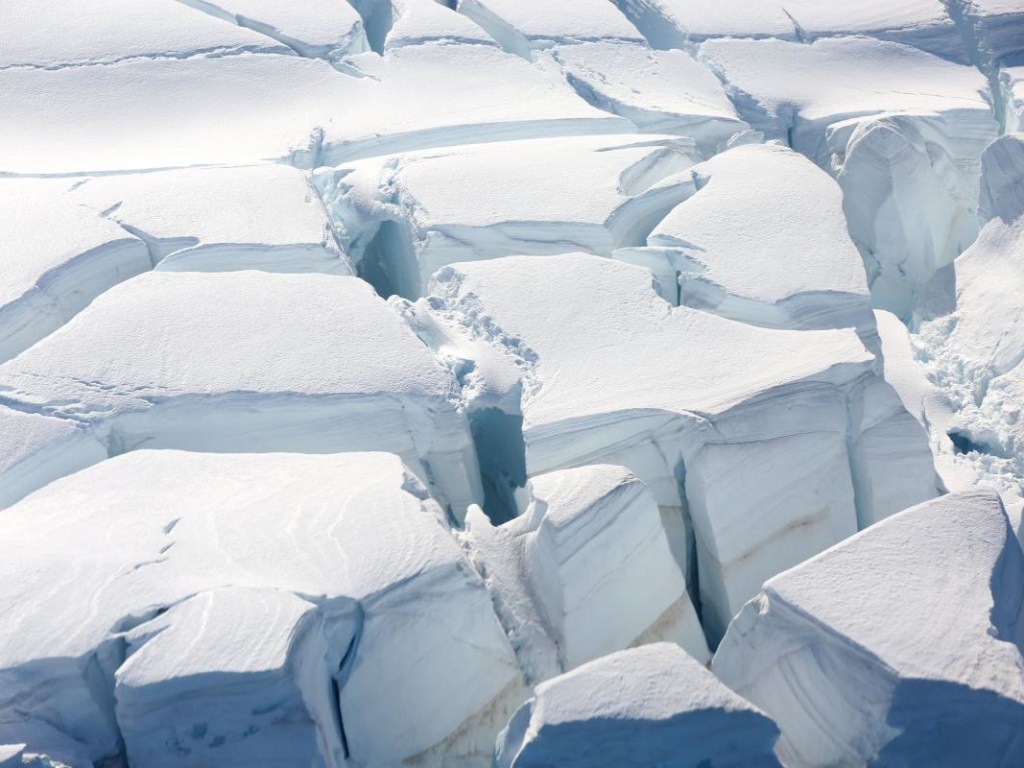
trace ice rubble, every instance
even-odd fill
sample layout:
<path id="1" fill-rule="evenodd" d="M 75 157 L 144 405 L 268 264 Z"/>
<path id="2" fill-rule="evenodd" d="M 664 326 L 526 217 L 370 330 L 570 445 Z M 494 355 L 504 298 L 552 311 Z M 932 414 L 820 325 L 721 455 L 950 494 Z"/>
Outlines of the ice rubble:
<path id="1" fill-rule="evenodd" d="M 713 669 L 722 681 L 771 715 L 783 730 L 778 753 L 788 765 L 881 764 L 1004 765 L 1024 760 L 1019 732 L 1024 719 L 1024 624 L 1020 623 L 1024 580 L 1024 557 L 996 494 L 977 490 L 928 502 L 892 517 L 766 583 L 763 590 L 735 619 L 714 658 Z"/>
<path id="2" fill-rule="evenodd" d="M 864 35 L 906 43 L 949 57 L 962 55 L 960 34 L 941 0 L 911 0 L 894 5 L 884 0 L 861 0 L 856 3 L 832 3 L 819 0 L 770 0 L 752 3 L 747 0 L 613 0 L 645 34 L 652 44 L 660 48 L 681 48 L 711 38 L 776 38 L 809 43 L 817 38 L 848 35 Z"/>
<path id="3" fill-rule="evenodd" d="M 861 38 L 833 38 L 806 44 L 776 40 L 713 39 L 700 45 L 700 56 L 719 72 L 731 90 L 742 117 L 771 138 L 780 138 L 838 176 L 850 232 L 865 259 L 875 304 L 905 318 L 911 314 L 919 295 L 939 268 L 951 262 L 977 235 L 977 201 L 981 151 L 996 135 L 998 126 L 987 98 L 986 78 L 972 67 L 958 65 L 900 44 Z"/>
<path id="4" fill-rule="evenodd" d="M 861 258 L 847 234 L 840 191 L 832 179 L 803 157 L 781 146 L 753 144 L 733 148 L 692 169 L 696 192 L 662 219 L 647 238 L 648 247 L 617 252 L 617 257 L 650 267 L 675 303 L 705 309 L 743 321 L 771 327 L 800 329 L 856 327 L 866 340 L 876 335 Z M 807 222 L 816 222 L 809 232 Z"/>
<path id="5" fill-rule="evenodd" d="M 526 476 L 600 461 L 625 465 L 647 483 L 659 504 L 689 517 L 695 537 L 696 561 L 705 628 L 714 639 L 763 579 L 853 533 L 857 529 L 936 493 L 936 482 L 924 434 L 881 377 L 872 358 L 852 330 L 786 331 L 753 327 L 685 307 L 673 308 L 657 295 L 649 270 L 599 257 L 571 254 L 545 257 L 513 257 L 451 266 L 435 274 L 430 298 L 403 307 L 409 321 L 462 378 L 468 397 L 481 394 L 482 404 L 469 403 L 470 416 L 485 433 L 476 437 L 484 474 L 490 470 L 489 454 L 525 443 Z M 502 409 L 504 420 L 478 421 L 487 408 Z M 687 544 L 676 539 L 674 550 L 686 552 Z"/>
<path id="6" fill-rule="evenodd" d="M 0 720 L 30 737 L 33 724 L 47 724 L 83 744 L 94 761 L 117 753 L 121 737 L 132 765 L 372 765 L 418 764 L 424 752 L 443 742 L 451 755 L 491 749 L 474 741 L 475 727 L 492 737 L 499 723 L 520 675 L 487 593 L 444 524 L 442 511 L 394 455 L 372 454 L 317 456 L 286 454 L 244 455 L 141 451 L 110 460 L 52 484 L 4 512 L 0 535 L 11 547 L 1 562 Z M 29 746 L 45 753 L 49 741 Z"/>
<path id="7" fill-rule="evenodd" d="M 539 139 L 469 146 L 376 158 L 320 171 L 315 180 L 336 222 L 340 239 L 361 273 L 384 295 L 396 293 L 411 299 L 424 295 L 430 276 L 440 268 L 454 262 L 523 254 L 556 254 L 578 249 L 608 255 L 618 247 L 643 244 L 647 233 L 665 213 L 694 190 L 693 180 L 683 172 L 695 162 L 694 142 L 682 138 L 620 135 Z"/>
<path id="8" fill-rule="evenodd" d="M 674 641 L 703 663 L 711 658 L 682 573 L 672 554 L 656 503 L 642 482 L 623 467 L 595 465 L 537 475 L 528 482 L 521 515 L 495 528 L 478 507 L 467 515 L 464 539 L 473 561 L 495 598 L 496 607 L 529 681 L 538 682 L 603 655 L 632 645 L 658 641 Z"/>
<path id="9" fill-rule="evenodd" d="M 772 750 L 779 729 L 762 713 L 721 684 L 707 670 L 673 644 L 661 643 L 611 654 L 536 687 L 535 696 L 517 712 L 499 738 L 495 768 L 523 768 L 549 766 L 637 766 L 668 765 L 691 768 L 702 766 L 779 766 Z"/>
<path id="10" fill-rule="evenodd" d="M 354 277 L 318 274 L 275 274 L 263 272 L 203 273 L 154 271 L 108 290 L 65 326 L 0 368 L 0 402 L 22 411 L 56 416 L 89 428 L 112 455 L 142 447 L 222 451 L 270 451 L 331 452 L 353 450 L 385 450 L 398 454 L 457 514 L 481 498 L 474 448 L 453 378 L 366 283 Z M 18 442 L 0 447 L 4 465 L 17 466 L 27 449 Z M 53 443 L 64 439 L 58 430 Z"/>

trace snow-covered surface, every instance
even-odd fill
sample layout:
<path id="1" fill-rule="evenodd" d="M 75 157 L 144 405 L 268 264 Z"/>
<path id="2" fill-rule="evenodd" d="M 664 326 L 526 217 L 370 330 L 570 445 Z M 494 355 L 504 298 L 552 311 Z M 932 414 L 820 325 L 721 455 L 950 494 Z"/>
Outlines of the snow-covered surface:
<path id="1" fill-rule="evenodd" d="M 598 462 L 624 464 L 647 483 L 660 506 L 680 508 L 685 500 L 696 538 L 704 614 L 713 637 L 766 577 L 855 532 L 859 520 L 866 524 L 935 494 L 935 479 L 924 433 L 876 371 L 873 359 L 853 330 L 788 331 L 760 328 L 684 307 L 673 308 L 657 294 L 649 270 L 594 256 L 571 254 L 541 257 L 511 257 L 451 266 L 434 275 L 431 296 L 404 310 L 421 337 L 468 374 L 473 389 L 487 392 L 498 385 L 522 390 L 520 412 L 527 475 Z M 516 444 L 512 419 L 491 440 L 506 446 Z M 495 347 L 503 364 L 475 353 L 480 341 Z M 520 381 L 508 382 L 508 364 L 519 368 Z M 492 367 L 498 384 L 487 384 Z"/>
<path id="2" fill-rule="evenodd" d="M 717 681 L 712 674 L 673 644 L 659 643 L 606 656 L 538 686 L 534 697 L 515 714 L 498 740 L 496 768 L 522 768 L 548 766 L 637 766 L 668 765 L 691 768 L 708 765 L 778 766 L 771 749 L 779 731 L 769 718 Z"/>
<path id="3" fill-rule="evenodd" d="M 500 722 L 487 724 L 487 711 L 519 677 L 514 658 L 481 582 L 446 529 L 441 510 L 394 455 L 349 454 L 335 456 L 202 454 L 173 451 L 142 451 L 116 458 L 56 482 L 3 513 L 0 534 L 10 548 L 0 565 L 0 721 L 43 723 L 84 744 L 93 761 L 116 753 L 120 734 L 133 764 L 345 764 L 345 751 L 354 765 L 393 765 L 450 739 L 452 751 L 486 749 Z M 473 728 L 483 728 L 484 746 L 472 742 Z"/>
<path id="4" fill-rule="evenodd" d="M 315 274 L 273 274 L 264 272 L 208 273 L 154 271 L 110 289 L 68 324 L 0 368 L 2 398 L 22 410 L 56 416 L 90 427 L 113 454 L 145 447 L 224 451 L 300 451 L 387 450 L 400 455 L 457 513 L 480 498 L 475 455 L 465 417 L 457 410 L 457 383 L 373 290 L 356 277 Z"/>
<path id="5" fill-rule="evenodd" d="M 667 690 L 671 654 L 706 662 L 749 598 L 782 571 L 850 561 L 842 581 L 785 593 L 831 627 L 769 604 L 752 622 L 766 630 L 733 671 L 770 659 L 785 762 L 979 765 L 1022 762 L 1001 734 L 1019 728 L 1011 665 L 984 662 L 1011 625 L 990 611 L 995 592 L 1013 597 L 1012 537 L 995 525 L 976 543 L 966 530 L 995 497 L 952 497 L 890 543 L 890 515 L 946 492 L 997 491 L 1017 539 L 1024 542 L 1024 312 L 1024 5 L 1016 0 L 404 0 L 8 0 L 0 8 L 0 676 L 0 764 L 25 768 L 246 765 L 486 768 L 509 715 L 537 693 L 509 726 L 499 764 L 771 763 L 772 726 L 759 715 L 756 738 L 720 712 L 695 714 L 692 686 Z M 793 758 L 834 716 L 852 751 Z M 611 687 L 571 676 L 594 663 L 616 668 Z M 788 636 L 814 631 L 810 652 L 789 654 Z M 917 716 L 955 725 L 930 741 Z M 677 747 L 704 728 L 707 754 Z M 935 663 L 916 679 L 914 650 Z M 706 692 L 710 677 L 678 672 Z M 725 728 L 743 744 L 723 753 Z M 543 712 L 557 698 L 557 724 Z"/>
<path id="6" fill-rule="evenodd" d="M 1008 765 L 1024 760 L 1019 731 L 1024 721 L 1024 625 L 1021 614 L 1024 591 L 1024 557 L 996 494 L 977 490 L 927 502 L 880 523 L 803 564 L 768 581 L 761 592 L 733 622 L 714 659 L 713 670 L 727 685 L 766 711 L 783 729 L 778 752 L 788 765 L 875 764 Z"/>
<path id="7" fill-rule="evenodd" d="M 756 324 L 784 328 L 856 327 L 871 336 L 873 323 L 862 261 L 846 230 L 841 193 L 834 180 L 807 159 L 783 147 L 754 144 L 733 148 L 692 169 L 698 191 L 663 218 L 648 236 L 648 257 L 664 259 L 662 283 L 673 284 L 678 271 L 680 303 Z M 805 222 L 816 222 L 809 232 Z"/>

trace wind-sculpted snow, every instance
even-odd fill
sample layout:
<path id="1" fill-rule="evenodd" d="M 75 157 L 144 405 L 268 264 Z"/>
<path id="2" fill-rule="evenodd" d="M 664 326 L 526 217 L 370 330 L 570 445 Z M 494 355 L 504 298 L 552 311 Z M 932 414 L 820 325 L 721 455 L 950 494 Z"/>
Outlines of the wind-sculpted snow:
<path id="1" fill-rule="evenodd" d="M 938 269 L 952 261 L 977 235 L 977 201 L 981 151 L 996 135 L 998 125 L 992 114 L 985 77 L 972 67 L 951 63 L 903 45 L 860 38 L 836 38 L 806 44 L 773 40 L 712 40 L 701 45 L 700 53 L 731 88 L 741 114 L 753 127 L 787 143 L 836 175 L 842 189 L 849 230 L 864 257 L 875 304 L 906 318 L 912 313 L 920 293 Z"/>
<path id="2" fill-rule="evenodd" d="M 779 766 L 771 748 L 778 734 L 776 726 L 760 711 L 726 688 L 695 660 L 671 644 L 661 643 L 609 655 L 538 686 L 534 697 L 516 713 L 499 739 L 495 768 L 526 768 L 558 765 L 568 767 L 669 765 L 690 768 L 705 766 Z"/>
<path id="3" fill-rule="evenodd" d="M 222 451 L 269 451 L 332 452 L 350 450 L 385 450 L 398 454 L 457 512 L 481 498 L 475 455 L 466 419 L 457 409 L 458 392 L 454 380 L 368 285 L 354 277 L 314 274 L 272 274 L 264 272 L 200 273 L 153 271 L 108 291 L 63 328 L 0 368 L 0 401 L 20 410 L 56 416 L 90 428 L 112 455 L 142 447 Z M 17 464 L 26 449 L 18 442 L 0 446 L 4 464 Z"/>
<path id="4" fill-rule="evenodd" d="M 715 656 L 713 670 L 725 683 L 771 715 L 783 730 L 778 752 L 788 766 L 852 764 L 1012 765 L 1024 759 L 1019 733 L 1024 717 L 1024 624 L 1020 623 L 1024 583 L 1024 557 L 997 496 L 990 491 L 953 495 L 918 506 L 886 520 L 768 582 L 733 622 Z"/>
<path id="5" fill-rule="evenodd" d="M 366 160 L 319 173 L 316 181 L 335 219 L 340 237 L 360 273 L 386 295 L 394 293 L 413 299 L 425 294 L 430 276 L 440 268 L 455 262 L 523 254 L 556 254 L 581 249 L 609 256 L 615 248 L 643 243 L 648 231 L 676 204 L 694 192 L 694 181 L 686 171 L 697 155 L 692 141 L 675 137 L 638 137 L 634 135 L 560 138 L 486 144 Z"/>
<path id="6" fill-rule="evenodd" d="M 487 593 L 446 528 L 442 511 L 396 457 L 378 453 L 329 456 L 201 454 L 172 451 L 143 451 L 113 459 L 55 483 L 4 512 L 0 534 L 10 548 L 0 564 L 0 721 L 8 726 L 46 724 L 83 745 L 93 760 L 116 755 L 122 738 L 129 762 L 140 765 L 374 765 L 417 764 L 421 753 L 447 740 L 452 755 L 488 749 L 519 673 Z M 483 728 L 483 745 L 473 741 L 476 728 Z M 49 743 L 29 745 L 45 754 Z"/>
<path id="7" fill-rule="evenodd" d="M 620 258 L 649 266 L 669 289 L 678 284 L 678 303 L 764 326 L 801 329 L 856 327 L 866 339 L 875 333 L 862 261 L 846 230 L 840 190 L 830 177 L 801 156 L 782 147 L 756 144 L 733 148 L 692 169 L 697 192 L 670 212 L 647 237 L 649 248 L 631 249 L 617 253 Z M 816 222 L 809 232 L 806 222 Z"/>
<path id="8" fill-rule="evenodd" d="M 684 307 L 673 308 L 658 296 L 648 270 L 602 258 L 580 255 L 508 258 L 456 265 L 435 274 L 431 296 L 404 310 L 421 336 L 469 378 L 487 381 L 492 367 L 497 381 L 522 389 L 521 408 L 507 413 L 506 432 L 492 436 L 493 445 L 507 444 L 514 419 L 521 416 L 527 475 L 598 462 L 624 464 L 645 481 L 661 507 L 686 508 L 694 533 L 705 627 L 714 638 L 762 580 L 853 533 L 856 529 L 936 493 L 935 477 L 923 432 L 875 370 L 873 360 L 853 330 L 783 331 L 755 327 Z M 492 344 L 505 362 L 519 368 L 521 380 L 511 385 L 504 365 L 489 356 L 474 357 L 475 343 Z M 494 389 L 471 380 L 471 392 Z M 673 548 L 686 552 L 686 544 L 677 540 Z"/>

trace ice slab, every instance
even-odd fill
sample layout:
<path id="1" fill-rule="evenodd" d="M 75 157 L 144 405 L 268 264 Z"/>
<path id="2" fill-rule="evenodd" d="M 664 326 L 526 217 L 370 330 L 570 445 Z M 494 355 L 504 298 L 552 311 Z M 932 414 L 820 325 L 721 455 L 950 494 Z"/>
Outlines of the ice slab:
<path id="1" fill-rule="evenodd" d="M 834 180 L 801 155 L 781 146 L 752 144 L 733 148 L 692 169 L 697 192 L 670 212 L 652 231 L 646 242 L 653 247 L 631 257 L 645 259 L 665 286 L 679 285 L 677 302 L 762 326 L 802 329 L 856 327 L 866 340 L 875 333 L 862 260 L 847 232 L 841 192 Z"/>
<path id="2" fill-rule="evenodd" d="M 703 663 L 711 658 L 679 564 L 674 560 L 656 502 L 641 481 L 623 467 L 595 465 L 549 473 L 530 479 L 521 515 L 494 528 L 480 512 L 467 518 L 467 547 L 495 597 L 495 604 L 528 677 L 537 682 L 611 652 L 656 641 L 674 641 Z"/>
<path id="3" fill-rule="evenodd" d="M 179 59 L 197 56 L 228 56 L 246 52 L 292 53 L 286 45 L 265 35 L 211 18 L 176 0 L 93 0 L 85 7 L 73 0 L 58 0 L 47 5 L 45 16 L 41 16 L 39 4 L 31 0 L 8 0 L 0 11 L 0 69 L 13 68 L 56 69 L 108 64 L 125 59 Z"/>
<path id="4" fill-rule="evenodd" d="M 678 48 L 710 38 L 775 38 L 804 42 L 830 36 L 861 35 L 906 43 L 951 58 L 965 59 L 959 32 L 941 0 L 912 0 L 895 6 L 882 0 L 869 0 L 852 4 L 837 4 L 821 0 L 792 0 L 749 3 L 745 0 L 614 0 L 655 46 L 663 48 Z"/>
<path id="5" fill-rule="evenodd" d="M 668 765 L 693 768 L 705 765 L 726 766 L 779 766 L 772 749 L 779 730 L 766 715 L 718 682 L 703 666 L 673 644 L 661 643 L 608 655 L 536 687 L 535 696 L 516 713 L 498 740 L 495 764 L 498 768 L 523 768 L 555 765 L 596 767 Z"/>
<path id="6" fill-rule="evenodd" d="M 179 170 L 95 177 L 75 183 L 71 196 L 78 204 L 91 207 L 147 242 L 159 269 L 186 271 L 221 271 L 251 269 L 290 272 L 313 271 L 352 275 L 352 267 L 337 245 L 328 214 L 304 172 L 282 165 L 250 166 Z"/>
<path id="7" fill-rule="evenodd" d="M 473 357 L 476 343 L 490 343 L 521 375 L 521 410 L 506 415 L 521 418 L 527 476 L 585 464 L 610 463 L 625 465 L 648 484 L 660 507 L 686 506 L 695 534 L 705 626 L 712 638 L 766 577 L 825 548 L 865 525 L 898 510 L 908 495 L 927 500 L 936 493 L 934 472 L 923 432 L 879 375 L 875 362 L 852 330 L 784 331 L 755 327 L 685 307 L 674 308 L 658 296 L 649 270 L 594 256 L 570 254 L 561 256 L 517 257 L 454 265 L 435 274 L 430 297 L 405 308 L 409 323 L 456 368 L 485 381 L 493 365 L 500 379 L 508 370 L 489 357 Z M 885 461 L 894 452 L 902 457 L 898 470 Z"/>
<path id="8" fill-rule="evenodd" d="M 273 451 L 324 452 L 384 450 L 398 454 L 429 484 L 441 502 L 459 513 L 481 497 L 474 449 L 455 380 L 365 282 L 353 277 L 318 274 L 275 274 L 257 271 L 209 273 L 152 271 L 109 290 L 61 329 L 0 368 L 0 393 L 16 408 L 60 417 L 93 429 L 112 455 L 142 447 L 219 451 Z"/>
<path id="9" fill-rule="evenodd" d="M 491 46 L 499 46 L 490 35 L 466 16 L 434 0 L 390 0 L 391 24 L 387 30 L 383 47 L 385 51 L 407 45 L 416 45 L 433 41 L 443 41 Z M 384 4 L 389 0 L 379 0 L 378 5 Z"/>
<path id="10" fill-rule="evenodd" d="M 942 497 L 896 515 L 771 580 L 732 623 L 714 659 L 713 670 L 724 683 L 766 711 L 782 728 L 779 755 L 789 765 L 925 763 L 941 765 L 1016 763 L 1023 758 L 1019 733 L 1024 714 L 1024 660 L 1021 655 L 1024 557 L 997 496 L 993 492 L 978 491 Z"/>
<path id="11" fill-rule="evenodd" d="M 449 263 L 520 254 L 555 254 L 580 249 L 607 255 L 621 246 L 642 244 L 657 220 L 694 190 L 690 176 L 679 173 L 694 163 L 693 141 L 675 137 L 616 136 L 564 137 L 477 145 L 366 160 L 319 173 L 315 180 L 334 219 L 342 242 L 363 276 L 373 282 L 380 293 L 416 298 L 424 294 L 430 275 Z"/>
<path id="12" fill-rule="evenodd" d="M 369 52 L 346 58 L 344 73 L 324 61 L 291 55 L 243 54 L 218 58 L 130 59 L 108 66 L 76 67 L 52 71 L 25 68 L 0 70 L 7 118 L 0 127 L 0 171 L 21 174 L 66 174 L 248 163 L 283 159 L 306 167 L 409 149 L 538 136 L 626 131 L 633 127 L 627 120 L 596 109 L 581 99 L 558 72 L 548 72 L 492 46 L 435 41 L 396 49 L 383 56 Z"/>
<path id="13" fill-rule="evenodd" d="M 123 736 L 129 761 L 150 765 L 271 764 L 317 756 L 323 765 L 417 764 L 418 755 L 444 742 L 452 755 L 476 754 L 477 742 L 492 741 L 504 718 L 502 694 L 520 675 L 487 592 L 446 527 L 442 511 L 394 455 L 199 454 L 176 451 L 142 451 L 115 458 L 50 485 L 5 511 L 0 528 L 11 549 L 0 565 L 4 631 L 0 632 L 0 721 L 45 723 L 86 744 L 93 760 L 116 754 Z"/>
<path id="14" fill-rule="evenodd" d="M 4 266 L 4 278 L 0 283 L 0 361 L 11 358 L 68 321 L 98 295 L 115 284 L 152 267 L 151 257 L 144 243 L 113 222 L 106 220 L 98 213 L 79 205 L 67 191 L 68 182 L 30 179 L 0 179 L 0 208 L 5 213 L 0 219 L 0 257 Z"/>
<path id="15" fill-rule="evenodd" d="M 701 56 L 724 78 L 742 115 L 753 127 L 785 142 L 835 174 L 843 190 L 848 227 L 866 262 L 875 305 L 907 319 L 912 312 L 919 294 L 938 269 L 952 261 L 977 235 L 977 201 L 981 150 L 998 134 L 985 77 L 973 67 L 958 65 L 906 46 L 863 38 L 834 38 L 807 44 L 774 40 L 710 40 L 700 47 Z"/>

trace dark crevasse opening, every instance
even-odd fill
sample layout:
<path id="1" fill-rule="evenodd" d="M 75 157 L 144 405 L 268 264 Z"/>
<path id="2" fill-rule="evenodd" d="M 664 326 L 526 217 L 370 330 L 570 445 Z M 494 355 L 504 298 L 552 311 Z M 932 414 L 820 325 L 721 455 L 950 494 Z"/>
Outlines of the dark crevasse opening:
<path id="1" fill-rule="evenodd" d="M 526 485 L 526 451 L 522 428 L 522 415 L 508 413 L 493 407 L 472 411 L 469 415 L 470 426 L 478 457 L 484 491 L 484 510 L 494 525 L 498 525 L 512 519 L 518 515 L 514 491 Z"/>

